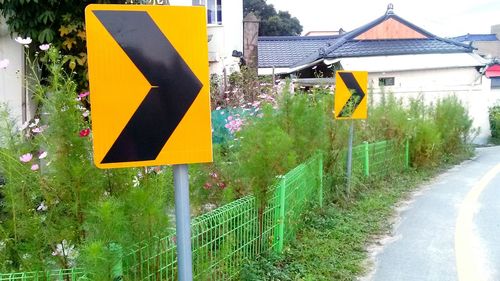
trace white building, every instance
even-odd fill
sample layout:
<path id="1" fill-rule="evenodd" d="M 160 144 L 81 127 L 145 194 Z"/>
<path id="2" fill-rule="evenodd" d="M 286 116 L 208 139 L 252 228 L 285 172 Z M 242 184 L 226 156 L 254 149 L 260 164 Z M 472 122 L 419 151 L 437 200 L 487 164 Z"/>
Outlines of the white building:
<path id="1" fill-rule="evenodd" d="M 473 121 L 473 126 L 481 130 L 475 142 L 481 144 L 486 143 L 490 134 L 487 109 L 499 99 L 490 91 L 490 81 L 482 74 L 487 61 L 477 54 L 473 47 L 452 40 L 439 37 L 397 16 L 390 5 L 385 15 L 369 23 L 342 35 L 326 36 L 282 37 L 268 37 L 260 38 L 258 43 L 259 55 L 259 74 L 266 75 L 273 73 L 280 75 L 304 78 L 319 77 L 332 77 L 335 69 L 368 71 L 370 84 L 374 92 L 374 100 L 378 99 L 382 88 L 387 92 L 392 92 L 398 97 L 406 99 L 421 95 L 427 103 L 433 102 L 448 95 L 457 95 L 466 106 Z"/>
<path id="2" fill-rule="evenodd" d="M 228 74 L 239 70 L 238 63 L 239 59 L 232 56 L 233 51 L 243 52 L 243 0 L 170 0 L 170 4 L 183 6 L 192 5 L 204 5 L 207 9 L 207 23 L 210 70 L 210 74 L 222 74 L 224 67 Z"/>

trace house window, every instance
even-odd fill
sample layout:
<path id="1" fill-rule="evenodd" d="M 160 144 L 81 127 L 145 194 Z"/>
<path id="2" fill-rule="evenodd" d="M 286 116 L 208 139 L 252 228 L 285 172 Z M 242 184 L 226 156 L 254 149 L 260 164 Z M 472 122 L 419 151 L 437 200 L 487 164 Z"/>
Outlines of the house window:
<path id="1" fill-rule="evenodd" d="M 221 5 L 222 0 L 208 0 L 206 1 L 207 13 L 207 23 L 210 24 L 215 24 L 222 25 L 222 3 Z"/>
<path id="2" fill-rule="evenodd" d="M 393 77 L 382 77 L 380 78 L 379 79 L 379 86 L 394 86 L 395 84 L 395 78 Z"/>

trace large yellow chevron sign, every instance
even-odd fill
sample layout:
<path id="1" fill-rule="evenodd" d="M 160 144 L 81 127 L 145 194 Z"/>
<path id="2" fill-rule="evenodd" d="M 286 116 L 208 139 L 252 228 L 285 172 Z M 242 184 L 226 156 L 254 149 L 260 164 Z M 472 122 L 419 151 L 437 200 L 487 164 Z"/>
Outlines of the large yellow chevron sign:
<path id="1" fill-rule="evenodd" d="M 210 117 L 208 55 L 206 24 L 206 12 L 204 7 L 147 6 L 143 5 L 94 5 L 87 6 L 85 11 L 87 38 L 91 110 L 94 147 L 94 163 L 100 168 L 134 167 L 155 165 L 212 162 L 212 146 Z"/>
<path id="2" fill-rule="evenodd" d="M 368 95 L 367 91 L 368 79 L 368 73 L 364 71 L 336 71 L 336 84 L 334 108 L 334 113 L 335 119 L 367 119 L 367 105 Z"/>

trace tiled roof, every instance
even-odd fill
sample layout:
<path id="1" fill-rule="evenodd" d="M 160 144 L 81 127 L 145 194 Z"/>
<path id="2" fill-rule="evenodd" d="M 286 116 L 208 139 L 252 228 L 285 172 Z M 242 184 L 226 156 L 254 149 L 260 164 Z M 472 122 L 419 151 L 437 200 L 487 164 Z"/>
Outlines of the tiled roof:
<path id="1" fill-rule="evenodd" d="M 465 44 L 453 40 L 441 38 L 395 15 L 392 11 L 388 11 L 385 15 L 365 25 L 339 36 L 297 37 L 263 37 L 259 38 L 259 68 L 277 67 L 290 68 L 303 66 L 322 59 L 331 58 L 392 55 L 415 54 L 454 53 L 472 52 L 474 48 Z M 398 21 L 425 36 L 427 38 L 421 39 L 395 39 L 373 40 L 355 40 L 356 37 L 388 19 L 392 19 Z"/>
<path id="2" fill-rule="evenodd" d="M 288 67 L 303 59 L 320 48 L 328 47 L 331 43 L 335 41 L 338 36 L 272 36 L 268 37 L 259 37 L 258 44 L 258 59 L 259 67 Z"/>
<path id="3" fill-rule="evenodd" d="M 496 35 L 497 34 L 467 34 L 465 35 L 459 36 L 451 38 L 453 40 L 460 42 L 466 42 L 485 41 L 497 41 L 499 40 Z"/>
<path id="4" fill-rule="evenodd" d="M 376 40 L 351 40 L 344 43 L 342 45 L 328 53 L 324 53 L 324 58 L 355 57 L 374 56 L 400 55 L 409 54 L 421 54 L 444 53 L 451 53 L 470 52 L 470 48 L 434 38 L 428 39 L 410 39 Z"/>

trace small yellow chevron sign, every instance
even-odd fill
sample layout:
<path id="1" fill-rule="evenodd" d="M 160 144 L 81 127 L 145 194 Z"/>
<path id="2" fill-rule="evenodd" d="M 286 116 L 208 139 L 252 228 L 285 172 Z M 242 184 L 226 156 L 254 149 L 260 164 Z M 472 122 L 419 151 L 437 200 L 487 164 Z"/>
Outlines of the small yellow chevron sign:
<path id="1" fill-rule="evenodd" d="M 368 73 L 365 71 L 336 71 L 336 84 L 334 108 L 334 115 L 335 119 L 367 119 L 367 105 L 368 95 L 367 91 L 368 79 Z"/>
<path id="2" fill-rule="evenodd" d="M 171 164 L 183 164 L 212 162 L 212 148 L 210 112 L 208 57 L 206 18 L 205 7 L 187 7 L 140 5 L 105 5 L 93 4 L 86 7 L 85 13 L 87 40 L 93 137 L 94 143 L 94 161 L 97 167 L 102 168 L 132 167 Z"/>

